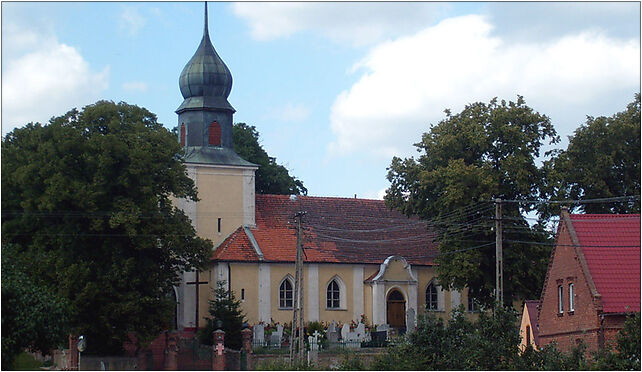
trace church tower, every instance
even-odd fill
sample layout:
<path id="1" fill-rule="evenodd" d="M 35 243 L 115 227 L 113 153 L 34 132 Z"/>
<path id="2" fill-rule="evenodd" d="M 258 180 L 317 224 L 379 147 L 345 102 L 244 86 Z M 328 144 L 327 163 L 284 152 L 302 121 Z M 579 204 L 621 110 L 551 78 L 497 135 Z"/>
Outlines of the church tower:
<path id="1" fill-rule="evenodd" d="M 258 166 L 245 160 L 234 152 L 232 134 L 234 109 L 227 99 L 232 89 L 232 74 L 212 45 L 208 29 L 207 3 L 205 3 L 204 29 L 202 39 L 195 53 L 185 66 L 179 77 L 179 86 L 184 100 L 177 110 L 179 131 L 179 140 L 185 151 L 184 160 L 190 178 L 195 182 L 200 200 L 196 202 L 183 199 L 177 201 L 177 206 L 187 214 L 200 237 L 211 239 L 215 248 L 228 236 L 242 226 L 253 227 L 255 223 L 255 172 Z M 227 280 L 228 274 L 226 265 L 219 265 L 200 272 L 185 272 L 177 292 L 177 321 L 179 329 L 190 330 L 206 325 L 203 317 L 208 316 L 208 301 L 217 280 Z"/>

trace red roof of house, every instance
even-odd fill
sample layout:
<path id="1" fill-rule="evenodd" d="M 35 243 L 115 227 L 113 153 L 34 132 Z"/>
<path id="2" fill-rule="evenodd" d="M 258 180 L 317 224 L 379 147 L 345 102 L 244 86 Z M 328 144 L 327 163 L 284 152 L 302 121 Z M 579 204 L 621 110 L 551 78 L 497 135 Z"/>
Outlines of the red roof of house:
<path id="1" fill-rule="evenodd" d="M 296 235 L 294 215 L 299 211 L 306 211 L 303 221 L 305 262 L 325 263 L 382 263 L 388 256 L 395 255 L 403 256 L 410 264 L 421 265 L 432 265 L 437 252 L 437 244 L 433 242 L 433 235 L 429 231 L 427 224 L 415 218 L 409 218 L 396 211 L 388 209 L 382 200 L 372 200 L 349 198 L 272 195 L 256 195 L 256 227 L 249 229 L 263 256 L 263 261 L 272 262 L 294 262 L 296 255 Z M 240 227 L 223 242 L 213 253 L 212 260 L 256 262 L 262 260 L 253 246 L 252 240 L 244 228 Z"/>
<path id="2" fill-rule="evenodd" d="M 607 313 L 640 312 L 640 258 L 640 214 L 622 215 L 592 214 L 588 215 L 572 214 L 570 218 L 576 233 L 592 277 L 598 292 L 602 296 L 603 312 Z"/>
<path id="3" fill-rule="evenodd" d="M 529 317 L 529 321 L 531 325 L 531 330 L 533 337 L 535 345 L 539 347 L 539 341 L 538 336 L 539 330 L 538 321 L 537 316 L 538 318 L 538 311 L 537 307 L 541 301 L 537 300 L 527 300 L 525 303 L 528 313 Z"/>

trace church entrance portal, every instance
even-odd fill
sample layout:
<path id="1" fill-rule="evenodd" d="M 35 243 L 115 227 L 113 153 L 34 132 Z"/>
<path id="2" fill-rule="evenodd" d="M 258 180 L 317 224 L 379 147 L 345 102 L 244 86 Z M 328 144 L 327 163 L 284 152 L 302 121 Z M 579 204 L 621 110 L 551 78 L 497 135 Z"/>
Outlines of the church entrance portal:
<path id="1" fill-rule="evenodd" d="M 387 305 L 387 322 L 391 327 L 400 328 L 405 328 L 405 301 L 403 295 L 397 290 L 393 290 L 388 294 Z"/>

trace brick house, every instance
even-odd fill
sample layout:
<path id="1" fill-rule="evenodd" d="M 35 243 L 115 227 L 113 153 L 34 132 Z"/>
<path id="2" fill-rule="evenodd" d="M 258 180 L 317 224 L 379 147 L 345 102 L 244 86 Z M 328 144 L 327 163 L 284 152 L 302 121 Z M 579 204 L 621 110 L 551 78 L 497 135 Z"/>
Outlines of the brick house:
<path id="1" fill-rule="evenodd" d="M 619 215 L 597 214 L 588 215 L 569 214 L 567 209 L 563 209 L 560 218 L 555 246 L 552 252 L 540 301 L 538 316 L 540 347 L 555 341 L 561 350 L 568 350 L 582 340 L 587 346 L 590 352 L 614 343 L 616 334 L 622 327 L 627 315 L 636 312 L 640 312 L 640 215 Z"/>

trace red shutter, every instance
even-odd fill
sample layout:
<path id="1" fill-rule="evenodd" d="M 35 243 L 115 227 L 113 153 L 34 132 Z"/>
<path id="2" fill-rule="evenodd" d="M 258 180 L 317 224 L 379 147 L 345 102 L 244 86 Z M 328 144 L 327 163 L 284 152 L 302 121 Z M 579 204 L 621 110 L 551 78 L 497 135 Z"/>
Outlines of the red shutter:
<path id="1" fill-rule="evenodd" d="M 220 146 L 221 144 L 221 128 L 218 122 L 215 121 L 210 124 L 209 129 L 209 145 Z"/>
<path id="2" fill-rule="evenodd" d="M 185 137 L 186 131 L 185 126 L 186 125 L 182 124 L 180 130 L 180 142 L 181 146 L 185 146 Z"/>

